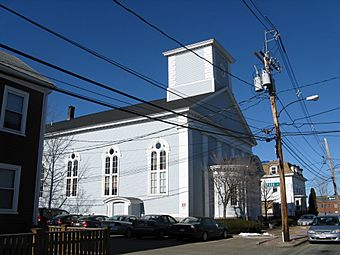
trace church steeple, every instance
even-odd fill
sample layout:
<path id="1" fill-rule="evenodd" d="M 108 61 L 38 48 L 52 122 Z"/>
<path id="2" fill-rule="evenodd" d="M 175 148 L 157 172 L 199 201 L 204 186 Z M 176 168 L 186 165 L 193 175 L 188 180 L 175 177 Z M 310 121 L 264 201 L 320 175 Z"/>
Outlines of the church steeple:
<path id="1" fill-rule="evenodd" d="M 168 78 L 167 101 L 171 101 L 179 99 L 217 91 L 218 90 L 227 87 L 231 90 L 231 80 L 228 74 L 230 71 L 230 64 L 234 63 L 235 61 L 229 53 L 214 39 L 204 41 L 182 47 L 162 53 L 164 56 L 168 57 Z"/>

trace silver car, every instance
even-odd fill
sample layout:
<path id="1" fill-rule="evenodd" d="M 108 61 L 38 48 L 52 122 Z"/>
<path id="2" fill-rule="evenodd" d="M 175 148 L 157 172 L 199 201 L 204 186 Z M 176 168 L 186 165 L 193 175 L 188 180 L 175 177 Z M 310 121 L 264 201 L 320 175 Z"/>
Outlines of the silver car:
<path id="1" fill-rule="evenodd" d="M 311 225 L 313 221 L 316 217 L 315 215 L 311 214 L 306 214 L 302 215 L 299 219 L 298 218 L 297 225 L 302 226 L 306 226 Z"/>
<path id="2" fill-rule="evenodd" d="M 316 242 L 329 241 L 340 242 L 340 217 L 337 215 L 325 215 L 323 216 L 319 216 L 315 218 L 311 226 L 308 231 L 308 239 L 310 243 Z"/>

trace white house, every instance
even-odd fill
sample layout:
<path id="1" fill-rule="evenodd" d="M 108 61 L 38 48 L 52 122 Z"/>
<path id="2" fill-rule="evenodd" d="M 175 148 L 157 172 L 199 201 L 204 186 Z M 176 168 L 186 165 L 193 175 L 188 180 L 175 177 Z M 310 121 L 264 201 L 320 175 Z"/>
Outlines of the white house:
<path id="1" fill-rule="evenodd" d="M 287 200 L 288 216 L 292 216 L 299 215 L 307 211 L 306 202 L 306 195 L 305 184 L 306 180 L 303 174 L 303 170 L 298 166 L 287 162 L 284 163 L 285 170 L 285 174 L 286 196 Z M 267 211 L 267 216 L 279 216 L 281 213 L 280 209 L 281 201 L 280 189 L 279 166 L 278 161 L 263 162 L 263 168 L 266 174 L 261 178 L 261 183 L 263 210 L 262 214 L 265 215 L 264 203 L 268 203 L 269 207 Z"/>
<path id="2" fill-rule="evenodd" d="M 49 125 L 46 130 L 45 143 L 57 138 L 72 139 L 70 147 L 65 150 L 66 156 L 60 164 L 64 164 L 64 180 L 60 192 L 64 197 L 62 204 L 65 208 L 74 206 L 90 208 L 91 213 L 111 215 L 120 214 L 134 214 L 165 213 L 180 218 L 190 215 L 205 216 L 215 216 L 214 195 L 209 178 L 209 166 L 216 164 L 215 160 L 238 156 L 247 157 L 252 155 L 252 149 L 256 142 L 233 96 L 230 75 L 230 66 L 234 61 L 230 54 L 213 39 L 212 39 L 162 53 L 168 58 L 168 85 L 166 98 L 149 102 L 153 105 L 143 103 L 125 107 L 120 110 L 111 110 L 74 118 Z M 41 206 L 46 205 L 46 196 L 48 188 L 48 180 L 42 188 Z M 82 168 L 86 170 L 81 179 L 79 175 Z M 194 52 L 205 59 L 199 58 Z"/>

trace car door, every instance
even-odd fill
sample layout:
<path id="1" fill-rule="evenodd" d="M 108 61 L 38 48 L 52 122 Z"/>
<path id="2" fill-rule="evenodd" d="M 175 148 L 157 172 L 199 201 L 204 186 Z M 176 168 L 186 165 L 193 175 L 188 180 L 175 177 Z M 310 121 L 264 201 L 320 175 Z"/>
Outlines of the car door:
<path id="1" fill-rule="evenodd" d="M 208 236 L 211 237 L 216 237 L 218 232 L 218 228 L 214 220 L 213 220 L 209 218 L 205 218 L 204 220 L 204 224 L 208 233 Z"/>

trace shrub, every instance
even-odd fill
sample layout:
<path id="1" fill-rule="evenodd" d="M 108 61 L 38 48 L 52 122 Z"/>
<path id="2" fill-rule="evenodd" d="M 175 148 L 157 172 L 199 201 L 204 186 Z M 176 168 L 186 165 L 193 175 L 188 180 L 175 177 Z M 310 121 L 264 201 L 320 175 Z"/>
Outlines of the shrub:
<path id="1" fill-rule="evenodd" d="M 272 218 L 268 220 L 268 223 L 271 223 L 274 227 L 278 227 L 282 225 L 282 221 L 281 218 Z M 295 218 L 291 217 L 289 217 L 288 220 L 288 224 L 289 226 L 293 226 L 297 225 L 297 220 Z"/>
<path id="2" fill-rule="evenodd" d="M 227 226 L 229 231 L 228 230 L 229 234 L 238 234 L 242 232 L 254 233 L 258 233 L 261 232 L 262 229 L 261 224 L 255 221 L 246 220 L 238 219 L 217 219 L 215 220 Z"/>

